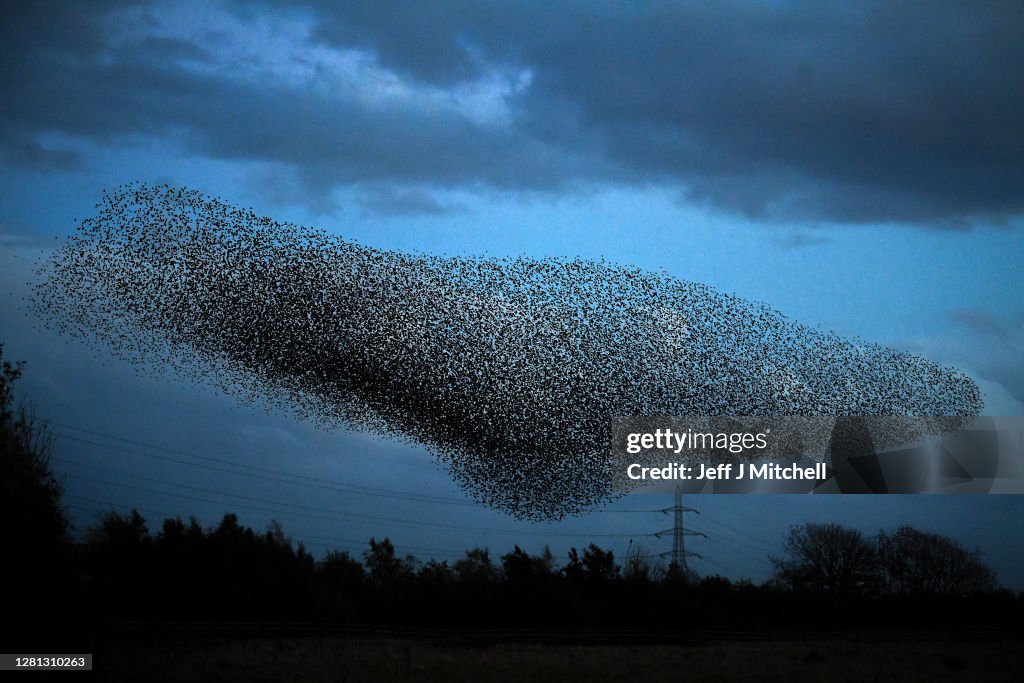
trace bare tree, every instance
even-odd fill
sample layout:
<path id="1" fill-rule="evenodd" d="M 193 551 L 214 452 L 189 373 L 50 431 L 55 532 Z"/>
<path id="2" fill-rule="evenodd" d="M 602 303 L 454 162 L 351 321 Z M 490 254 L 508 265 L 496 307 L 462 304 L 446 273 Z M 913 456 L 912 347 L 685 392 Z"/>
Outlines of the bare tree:
<path id="1" fill-rule="evenodd" d="M 887 587 L 891 591 L 903 594 L 961 596 L 973 595 L 993 591 L 997 586 L 994 572 L 982 562 L 979 551 L 969 551 L 957 541 L 937 534 L 920 531 L 908 526 L 904 526 L 889 534 L 880 531 L 877 541 L 880 561 Z"/>
<path id="2" fill-rule="evenodd" d="M 819 591 L 835 596 L 844 596 L 871 591 L 878 583 L 877 554 L 873 544 L 857 530 L 832 523 L 822 524 L 808 523 L 790 528 L 783 545 L 785 556 L 781 558 L 771 557 L 775 570 L 775 579 L 782 584 L 791 588 Z"/>
<path id="3" fill-rule="evenodd" d="M 630 581 L 646 582 L 650 580 L 652 571 L 651 561 L 649 552 L 639 544 L 633 544 L 631 543 L 626 552 L 626 557 L 622 572 L 624 578 Z"/>

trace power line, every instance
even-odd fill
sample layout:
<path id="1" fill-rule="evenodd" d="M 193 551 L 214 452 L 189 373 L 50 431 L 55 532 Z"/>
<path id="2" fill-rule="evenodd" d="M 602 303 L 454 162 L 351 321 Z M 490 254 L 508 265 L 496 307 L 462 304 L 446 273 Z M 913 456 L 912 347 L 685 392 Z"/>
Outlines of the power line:
<path id="1" fill-rule="evenodd" d="M 741 572 L 745 572 L 745 569 L 734 564 L 720 560 L 703 557 L 699 558 L 703 562 L 707 562 L 723 569 Z"/>
<path id="2" fill-rule="evenodd" d="M 724 547 L 729 554 L 738 555 L 742 560 L 758 564 L 765 564 L 769 562 L 768 554 L 761 554 L 744 547 L 735 545 L 726 541 L 720 536 L 716 535 L 715 540 L 715 545 Z"/>
<path id="3" fill-rule="evenodd" d="M 125 474 L 90 464 L 54 457 L 53 460 L 88 468 L 112 472 L 118 475 L 204 493 L 296 509 L 308 512 L 294 512 L 289 514 L 336 521 L 338 517 L 387 522 L 412 526 L 430 527 L 466 531 L 520 535 L 571 537 L 587 536 L 594 537 L 622 538 L 637 536 L 649 536 L 650 534 L 571 532 L 550 531 L 530 529 L 520 530 L 470 526 L 412 520 L 336 510 L 298 504 L 204 488 L 138 475 Z M 229 504 L 223 501 L 157 490 L 70 473 L 66 473 L 67 477 L 149 493 L 218 504 Z M 231 505 L 253 509 L 265 512 L 281 512 L 261 507 L 232 502 Z M 329 517 L 309 513 L 326 513 L 336 517 Z"/>
<path id="4" fill-rule="evenodd" d="M 125 448 L 59 432 L 54 434 L 61 438 L 106 449 L 183 465 L 275 482 L 374 497 L 470 507 L 477 507 L 474 502 L 401 490 L 363 486 L 256 466 L 169 448 L 63 423 L 53 422 L 59 426 L 116 441 L 171 454 L 163 455 Z M 146 476 L 130 474 L 91 464 L 55 457 L 57 461 L 140 480 L 214 495 L 291 508 L 302 512 L 275 510 L 239 503 L 229 503 L 235 507 L 268 513 L 334 521 L 339 517 L 350 521 L 354 519 L 380 521 L 405 525 L 493 533 L 561 537 L 583 536 L 613 538 L 660 537 L 672 532 L 673 550 L 660 555 L 668 557 L 685 571 L 687 567 L 686 557 L 696 557 L 714 563 L 699 554 L 685 549 L 685 536 L 708 537 L 704 533 L 687 529 L 681 518 L 672 528 L 654 533 L 583 533 L 530 530 L 500 529 L 402 519 L 313 507 L 192 486 Z M 74 478 L 161 495 L 216 504 L 228 504 L 224 501 L 157 490 L 70 474 Z M 678 500 L 672 508 L 600 510 L 594 512 L 612 514 L 651 514 L 672 512 L 681 517 L 687 512 L 700 512 L 692 508 L 683 507 Z M 708 519 L 712 523 L 738 536 L 745 536 L 768 552 L 773 551 L 762 540 L 716 520 Z M 754 559 L 745 545 L 731 547 Z M 458 551 L 420 550 L 424 552 L 459 555 Z M 331 543 L 353 543 L 352 539 L 324 539 Z M 328 543 L 309 541 L 310 545 L 329 547 Z M 308 513 L 327 513 L 333 517 Z M 170 456 L 182 456 L 190 460 Z"/>
<path id="5" fill-rule="evenodd" d="M 399 492 L 389 493 L 372 491 L 360 486 L 336 483 L 326 483 L 320 484 L 312 482 L 294 481 L 257 473 L 237 471 L 221 467 L 183 460 L 176 458 L 131 450 L 55 432 L 58 437 L 92 445 L 102 448 L 194 467 L 277 482 L 367 496 L 403 499 L 420 502 L 476 507 L 473 502 L 447 499 L 408 492 Z"/>
<path id="6" fill-rule="evenodd" d="M 129 505 L 97 500 L 90 498 L 66 493 L 61 497 L 106 506 L 133 509 L 150 514 L 167 518 L 176 518 L 181 516 L 178 514 L 166 511 L 157 510 L 152 508 Z M 104 510 L 84 507 L 79 505 L 69 504 L 68 507 L 95 512 L 104 512 Z"/>
<path id="7" fill-rule="evenodd" d="M 132 509 L 166 518 L 180 518 L 179 514 L 151 508 L 99 500 L 87 497 L 70 494 L 64 494 L 65 498 L 81 501 L 104 507 L 100 508 L 68 503 L 68 507 L 87 512 L 101 513 L 106 508 Z M 368 542 L 356 539 L 328 537 L 304 533 L 302 538 L 297 541 L 306 546 L 320 547 L 330 550 L 345 550 L 357 557 L 361 548 L 365 548 Z M 467 550 L 462 551 L 397 544 L 395 549 L 405 553 L 421 553 L 434 557 L 463 558 Z M 700 560 L 724 569 L 741 572 L 746 570 L 730 562 L 699 556 Z"/>
<path id="8" fill-rule="evenodd" d="M 366 548 L 368 540 L 323 536 L 312 534 L 302 534 L 301 542 L 306 545 L 335 549 L 342 549 L 358 553 L 360 548 Z M 132 509 L 158 516 L 171 519 L 180 518 L 181 514 L 151 508 L 112 502 L 71 494 L 64 494 L 65 498 L 76 500 L 106 507 Z M 402 552 L 417 553 L 422 553 L 434 556 L 446 556 L 452 558 L 463 558 L 467 550 L 446 549 L 409 545 L 402 543 L 395 543 L 396 548 Z M 105 510 L 101 508 L 70 504 L 69 507 L 89 512 L 104 512 Z"/>
<path id="9" fill-rule="evenodd" d="M 467 507 L 480 507 L 474 501 L 381 487 L 373 487 L 287 472 L 170 448 L 51 420 L 53 425 L 144 448 L 203 461 L 194 462 L 103 443 L 68 434 L 53 432 L 57 437 L 106 449 L 139 456 L 198 467 L 209 470 L 279 482 L 369 496 L 384 497 Z M 648 514 L 661 512 L 661 509 L 599 509 L 592 511 L 597 514 Z M 240 469 L 253 470 L 248 472 L 205 464 L 205 461 Z"/>
<path id="10" fill-rule="evenodd" d="M 55 422 L 57 425 L 108 439 L 172 454 L 247 470 L 253 472 L 241 472 L 139 451 L 102 443 L 58 432 L 53 433 L 57 437 L 116 451 L 234 474 L 321 488 L 326 488 L 364 495 L 406 498 L 423 502 L 476 507 L 475 503 L 471 501 L 419 493 L 415 492 L 358 485 L 277 470 L 166 448 L 113 435 Z M 295 478 L 302 481 L 288 481 Z"/>
<path id="11" fill-rule="evenodd" d="M 743 571 L 735 565 L 706 557 L 685 549 L 685 536 L 708 537 L 705 533 L 685 528 L 685 512 L 700 512 L 682 505 L 680 494 L 671 508 L 635 509 L 601 509 L 593 512 L 608 514 L 652 514 L 672 512 L 676 518 L 673 527 L 653 534 L 589 533 L 502 529 L 410 520 L 327 509 L 197 487 L 146 476 L 130 474 L 64 458 L 54 457 L 56 461 L 131 478 L 208 494 L 291 508 L 286 511 L 239 503 L 229 503 L 235 507 L 278 515 L 287 515 L 334 521 L 338 518 L 380 521 L 405 525 L 491 533 L 562 537 L 584 536 L 614 538 L 661 537 L 671 532 L 673 536 L 673 550 L 660 555 L 671 558 L 684 572 L 688 570 L 687 557 L 695 557 L 712 564 Z M 58 422 L 53 423 L 64 428 L 166 454 L 162 455 L 100 442 L 65 433 L 53 432 L 59 438 L 105 449 L 182 465 L 280 483 L 365 496 L 462 507 L 478 507 L 474 502 L 404 490 L 364 486 L 257 466 L 165 447 L 116 435 Z M 732 548 L 741 552 L 750 559 L 766 560 L 750 552 L 749 545 L 755 545 L 767 552 L 773 551 L 763 540 L 718 520 L 708 519 L 711 523 L 747 540 Z M 229 504 L 224 501 L 152 489 L 71 474 L 73 478 L 160 495 L 215 504 Z M 360 541 L 309 535 L 302 541 L 307 545 L 358 551 L 348 545 L 363 546 Z M 401 550 L 461 558 L 460 551 L 404 546 Z M 76 497 L 100 505 L 127 506 Z M 169 513 L 149 510 L 168 517 L 178 516 Z M 309 513 L 327 513 L 331 517 Z"/>
<path id="12" fill-rule="evenodd" d="M 727 526 L 715 523 L 721 527 L 716 533 L 716 539 L 722 539 L 721 534 L 723 531 L 732 536 L 735 545 L 730 546 L 736 550 L 741 550 L 745 552 L 770 554 L 778 552 L 778 548 L 773 548 L 763 541 L 758 541 L 754 539 L 744 537 L 731 528 Z"/>
<path id="13" fill-rule="evenodd" d="M 369 542 L 355 539 L 344 539 L 314 535 L 303 534 L 303 538 L 299 540 L 302 544 L 335 549 L 340 549 L 358 552 L 357 548 L 365 545 Z M 104 506 L 117 508 L 132 509 L 167 518 L 178 518 L 181 516 L 174 513 L 149 508 L 103 501 L 75 495 L 65 495 L 65 497 Z M 458 551 L 396 544 L 396 548 L 405 551 L 424 553 L 435 555 L 461 558 L 465 551 Z M 89 512 L 103 512 L 103 509 L 72 504 L 68 504 L 69 507 Z"/>

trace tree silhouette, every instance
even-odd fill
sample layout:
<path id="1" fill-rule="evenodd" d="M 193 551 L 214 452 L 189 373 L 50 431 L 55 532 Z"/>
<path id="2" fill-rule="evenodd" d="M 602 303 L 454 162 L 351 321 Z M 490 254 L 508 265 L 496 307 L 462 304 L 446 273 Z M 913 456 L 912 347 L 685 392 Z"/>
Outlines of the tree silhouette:
<path id="1" fill-rule="evenodd" d="M 583 563 L 575 547 L 571 547 L 568 553 L 568 562 L 562 569 L 562 574 L 575 583 L 581 583 L 584 578 L 584 570 Z"/>
<path id="2" fill-rule="evenodd" d="M 328 584 L 332 587 L 344 589 L 355 589 L 363 582 L 365 572 L 362 563 L 351 557 L 348 551 L 337 551 L 331 550 L 324 557 L 317 565 L 318 575 Z"/>
<path id="3" fill-rule="evenodd" d="M 502 557 L 500 570 L 486 549 L 474 548 L 453 564 L 433 559 L 417 565 L 412 557 L 399 557 L 390 538 L 370 539 L 362 564 L 347 551 L 333 551 L 317 564 L 300 546 L 296 551 L 279 524 L 259 534 L 229 514 L 207 531 L 194 520 L 166 519 L 155 536 L 144 518 L 134 510 L 126 514 L 108 513 L 97 520 L 81 555 L 86 607 L 79 612 L 95 619 L 208 619 L 212 621 L 320 620 L 354 624 L 393 624 L 459 628 L 682 628 L 676 616 L 684 610 L 707 628 L 787 628 L 862 626 L 877 623 L 928 626 L 937 618 L 989 625 L 1019 623 L 1021 605 L 1014 593 L 985 592 L 995 579 L 976 557 L 948 539 L 905 528 L 879 538 L 880 553 L 876 553 L 874 540 L 835 524 L 809 524 L 791 529 L 786 539 L 786 557 L 776 560 L 776 581 L 760 585 L 712 575 L 697 580 L 667 573 L 661 564 L 651 565 L 644 551 L 627 551 L 625 579 L 611 551 L 594 544 L 570 552 L 568 564 L 559 572 L 549 548 L 534 556 L 518 546 Z M 804 609 L 819 600 L 814 595 L 858 596 L 858 600 L 843 600 L 841 609 Z M 892 577 L 903 576 L 922 581 L 917 566 L 943 570 L 922 585 L 938 587 L 916 591 L 908 578 L 897 584 Z M 914 546 L 927 561 L 903 566 L 901 575 L 890 561 Z M 880 574 L 888 578 L 892 592 L 876 591 Z M 962 595 L 953 607 L 943 595 Z"/>
<path id="4" fill-rule="evenodd" d="M 697 581 L 699 577 L 696 571 L 691 567 L 674 562 L 670 562 L 665 569 L 664 576 L 662 580 L 670 584 L 681 586 L 689 585 Z"/>
<path id="5" fill-rule="evenodd" d="M 532 556 L 515 544 L 512 552 L 502 556 L 502 566 L 504 575 L 508 582 L 516 586 L 524 587 L 538 584 L 552 577 L 555 567 L 554 557 L 549 547 L 545 546 L 540 556 Z"/>
<path id="6" fill-rule="evenodd" d="M 858 531 L 833 523 L 820 524 L 808 523 L 798 526 L 791 527 L 783 543 L 785 558 L 771 558 L 775 568 L 775 577 L 778 582 L 793 589 L 807 589 L 823 592 L 833 596 L 848 596 L 869 591 L 876 586 L 878 576 L 877 557 L 873 544 Z"/>
<path id="7" fill-rule="evenodd" d="M 401 558 L 396 556 L 394 544 L 386 537 L 379 542 L 372 537 L 369 542 L 369 549 L 363 553 L 371 581 L 379 585 L 391 585 L 408 580 L 413 576 L 415 559 L 411 557 Z"/>
<path id="8" fill-rule="evenodd" d="M 5 610 L 15 613 L 28 612 L 43 613 L 54 603 L 61 602 L 73 579 L 69 570 L 71 549 L 68 537 L 69 523 L 61 505 L 63 486 L 53 475 L 49 462 L 53 444 L 52 436 L 43 422 L 39 421 L 28 404 L 16 401 L 15 384 L 22 374 L 24 364 L 3 360 L 3 345 L 0 343 L 0 521 L 0 570 L 6 597 Z"/>
<path id="9" fill-rule="evenodd" d="M 337 551 L 331 550 L 316 566 L 316 603 L 319 607 L 320 614 L 348 620 L 353 619 L 358 607 L 358 599 L 364 584 L 365 571 L 362 563 L 351 557 L 348 551 Z"/>
<path id="10" fill-rule="evenodd" d="M 490 557 L 488 548 L 475 548 L 466 551 L 465 556 L 456 562 L 453 568 L 458 581 L 463 584 L 474 585 L 486 584 L 497 581 L 500 577 L 499 569 L 495 566 Z"/>
<path id="11" fill-rule="evenodd" d="M 631 543 L 626 553 L 626 560 L 622 570 L 622 575 L 627 581 L 636 582 L 647 582 L 651 580 L 653 568 L 649 552 L 640 545 Z"/>
<path id="12" fill-rule="evenodd" d="M 593 582 L 612 580 L 620 577 L 620 568 L 615 562 L 613 550 L 604 550 L 592 542 L 584 550 L 582 562 L 586 579 Z"/>
<path id="13" fill-rule="evenodd" d="M 877 539 L 880 560 L 888 588 L 895 593 L 918 595 L 966 596 L 990 592 L 996 588 L 995 573 L 982 562 L 978 551 L 971 552 L 955 540 L 939 535 L 903 526 L 892 533 L 880 532 Z"/>
<path id="14" fill-rule="evenodd" d="M 801 592 L 843 597 L 858 595 L 869 599 L 843 602 L 846 623 L 909 615 L 923 625 L 952 603 L 937 598 L 956 596 L 956 618 L 974 618 L 980 623 L 1019 623 L 1020 603 L 1011 593 L 996 594 L 995 576 L 978 555 L 949 538 L 904 527 L 868 540 L 859 531 L 834 524 L 806 524 L 789 529 L 782 558 L 774 558 L 774 583 L 760 586 L 711 576 L 699 581 L 656 563 L 638 546 L 630 546 L 621 570 L 612 551 L 593 544 L 570 551 L 567 565 L 559 572 L 550 547 L 533 556 L 517 545 L 496 564 L 487 548 L 474 548 L 453 564 L 398 556 L 391 540 L 371 538 L 361 562 L 346 551 L 332 551 L 317 563 L 299 542 L 296 548 L 277 521 L 260 533 L 242 524 L 235 514 L 226 514 L 214 527 L 204 528 L 196 519 L 166 518 L 153 532 L 137 509 L 124 514 L 112 511 L 99 516 L 76 551 L 68 540 L 69 524 L 60 505 L 62 487 L 49 468 L 52 437 L 24 403 L 16 404 L 14 388 L 23 367 L 4 360 L 0 367 L 0 563 L 5 591 L 5 614 L 17 616 L 50 635 L 61 615 L 82 619 L 328 619 L 351 623 L 381 622 L 492 626 L 673 625 L 668 616 L 688 608 L 707 623 L 743 619 L 745 623 L 807 625 L 819 612 L 779 609 L 787 604 L 804 605 Z"/>
<path id="15" fill-rule="evenodd" d="M 432 559 L 421 565 L 416 575 L 417 581 L 421 587 L 430 586 L 437 588 L 446 586 L 454 580 L 454 573 L 447 561 L 439 561 Z"/>
<path id="16" fill-rule="evenodd" d="M 90 529 L 87 537 L 92 545 L 105 545 L 125 548 L 148 545 L 150 541 L 148 526 L 143 516 L 137 510 L 133 509 L 126 515 L 121 515 L 116 512 L 112 511 L 101 516 L 99 525 Z"/>
<path id="17" fill-rule="evenodd" d="M 127 514 L 110 511 L 100 516 L 97 524 L 87 532 L 88 554 L 86 560 L 86 568 L 90 578 L 90 586 L 95 599 L 95 608 L 98 614 L 110 616 L 117 612 L 121 604 L 145 604 L 147 595 L 152 591 L 158 564 L 154 562 L 154 544 L 145 519 L 137 510 L 133 509 Z"/>
<path id="18" fill-rule="evenodd" d="M 616 579 L 620 577 L 620 567 L 615 564 L 614 553 L 610 550 L 604 550 L 592 542 L 584 550 L 581 559 L 576 548 L 571 548 L 569 552 L 569 561 L 563 571 L 566 576 L 576 582 L 594 583 Z"/>

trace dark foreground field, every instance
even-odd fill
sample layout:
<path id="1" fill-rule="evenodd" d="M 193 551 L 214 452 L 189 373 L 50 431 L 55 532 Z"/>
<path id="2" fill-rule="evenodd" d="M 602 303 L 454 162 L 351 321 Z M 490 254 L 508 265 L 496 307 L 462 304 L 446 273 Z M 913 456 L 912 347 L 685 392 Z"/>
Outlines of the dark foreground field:
<path id="1" fill-rule="evenodd" d="M 952 640 L 948 638 L 908 642 L 905 638 L 835 638 L 762 642 L 714 641 L 674 645 L 555 644 L 530 642 L 498 643 L 426 641 L 413 638 L 331 636 L 327 637 L 129 638 L 112 641 L 96 653 L 96 667 L 104 680 L 123 681 L 368 681 L 488 681 L 533 680 L 568 681 L 757 680 L 902 681 L 1019 680 L 1019 638 L 1003 636 L 993 639 Z"/>

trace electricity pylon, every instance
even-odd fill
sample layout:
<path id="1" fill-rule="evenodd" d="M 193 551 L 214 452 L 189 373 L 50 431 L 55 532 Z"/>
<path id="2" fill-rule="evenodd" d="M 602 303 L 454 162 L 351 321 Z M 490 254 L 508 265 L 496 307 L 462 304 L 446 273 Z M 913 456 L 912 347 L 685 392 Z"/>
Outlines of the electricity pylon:
<path id="1" fill-rule="evenodd" d="M 662 553 L 661 557 L 671 556 L 671 563 L 686 576 L 690 575 L 687 563 L 687 557 L 703 557 L 697 553 L 685 550 L 685 536 L 699 536 L 708 538 L 703 532 L 685 529 L 684 513 L 689 512 L 700 514 L 698 509 L 682 506 L 682 488 L 678 485 L 675 491 L 674 506 L 661 510 L 665 514 L 674 513 L 674 524 L 672 528 L 658 532 L 654 535 L 659 538 L 669 533 L 673 533 L 673 547 L 671 551 Z"/>

